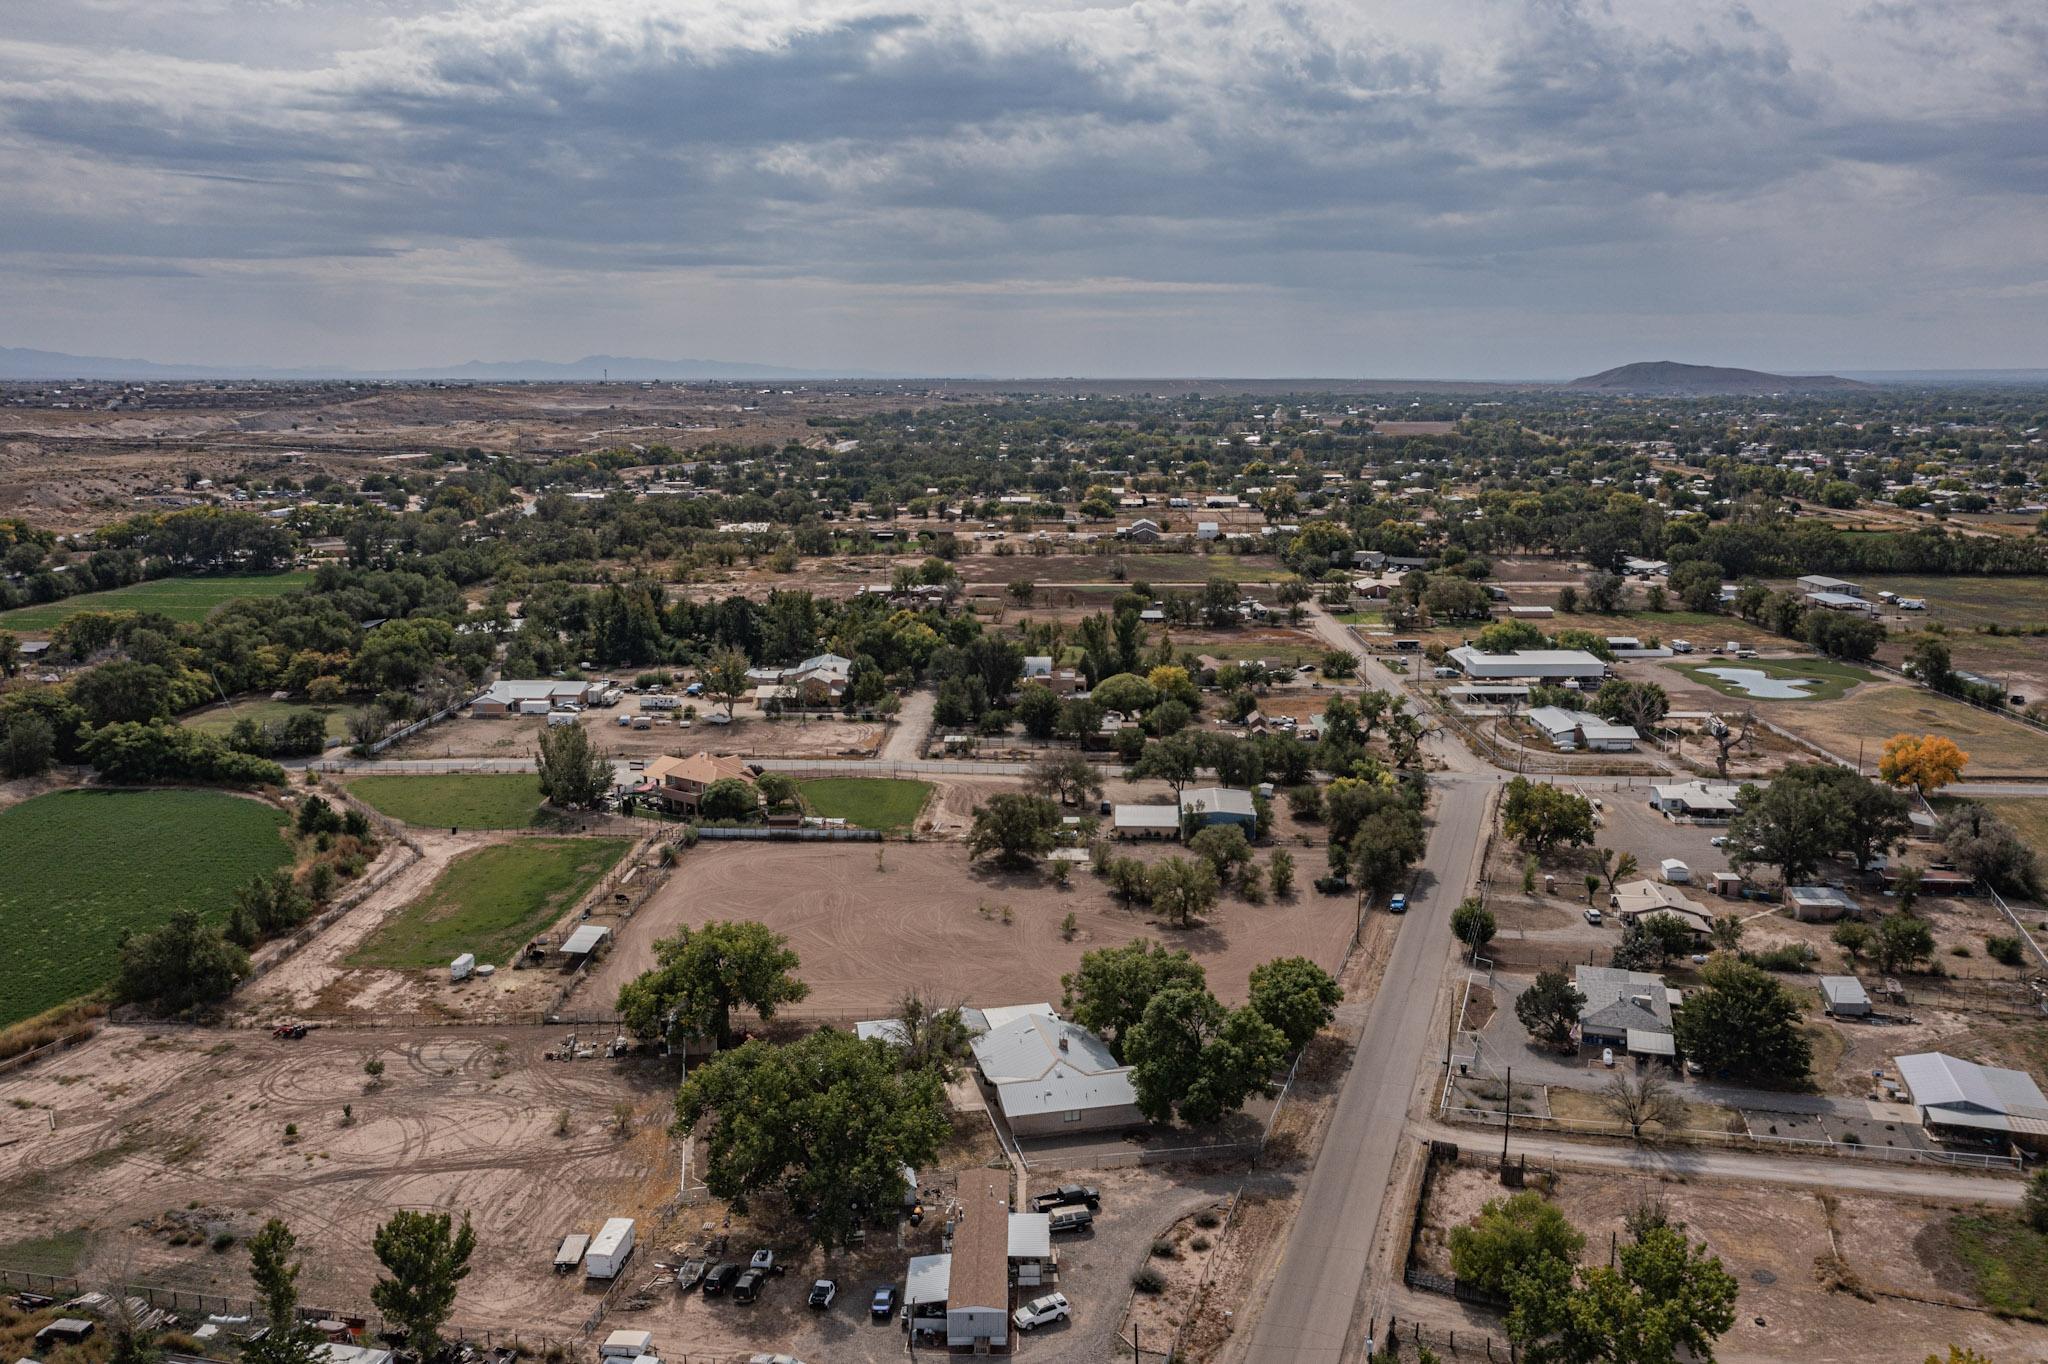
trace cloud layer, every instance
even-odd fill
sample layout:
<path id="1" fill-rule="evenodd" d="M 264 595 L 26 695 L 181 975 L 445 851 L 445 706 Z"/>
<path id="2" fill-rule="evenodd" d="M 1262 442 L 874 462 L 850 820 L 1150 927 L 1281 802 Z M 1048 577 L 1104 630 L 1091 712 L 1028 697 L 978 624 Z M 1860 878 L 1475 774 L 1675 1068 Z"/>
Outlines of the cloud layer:
<path id="1" fill-rule="evenodd" d="M 1757 8 L 1708 0 L 1144 0 L 1127 6 L 1030 0 L 479 0 L 443 7 L 252 0 L 87 0 L 11 18 L 0 61 L 0 343 L 222 362 L 401 364 L 605 350 L 917 372 L 1559 375 L 1652 356 L 1789 366 L 2048 365 L 2048 14 L 2036 0 L 1820 1 Z"/>

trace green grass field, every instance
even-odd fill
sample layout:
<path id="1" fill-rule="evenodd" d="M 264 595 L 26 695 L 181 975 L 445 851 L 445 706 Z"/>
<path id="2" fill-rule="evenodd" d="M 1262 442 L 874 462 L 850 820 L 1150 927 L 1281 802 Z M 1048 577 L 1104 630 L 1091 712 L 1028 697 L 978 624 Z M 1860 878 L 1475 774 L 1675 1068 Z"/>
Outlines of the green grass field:
<path id="1" fill-rule="evenodd" d="M 843 818 L 856 827 L 895 832 L 911 826 L 932 790 L 929 783 L 915 780 L 876 778 L 819 778 L 798 783 L 799 792 L 812 813 L 827 818 Z"/>
<path id="2" fill-rule="evenodd" d="M 1978 1300 L 1995 1312 L 2037 1322 L 2048 1322 L 2048 1235 L 2031 1229 L 2015 1215 L 1993 1216 L 1966 1214 L 1951 1219 L 1948 1228 L 1956 1255 L 1973 1270 Z"/>
<path id="3" fill-rule="evenodd" d="M 1772 678 L 1789 679 L 1806 678 L 1816 683 L 1799 700 L 1835 701 L 1845 695 L 1851 686 L 1874 680 L 1869 672 L 1849 664 L 1827 659 L 1714 659 L 1673 664 L 1696 682 L 1741 700 L 1755 699 L 1741 687 L 1705 672 L 1710 668 L 1735 668 L 1759 671 Z"/>
<path id="4" fill-rule="evenodd" d="M 87 1245 L 87 1232 L 83 1227 L 44 1236 L 30 1237 L 0 1244 L 0 1265 L 25 1272 L 69 1277 L 74 1273 Z"/>
<path id="5" fill-rule="evenodd" d="M 39 797 L 0 812 L 0 920 L 9 948 L 0 959 L 0 1025 L 25 1018 L 103 986 L 117 966 L 116 941 L 123 930 L 146 931 L 162 925 L 175 909 L 190 907 L 224 920 L 235 890 L 253 876 L 283 864 L 290 852 L 278 832 L 286 820 L 280 812 L 256 801 L 207 791 L 168 790 L 152 792 L 62 792 Z"/>
<path id="6" fill-rule="evenodd" d="M 52 630 L 70 615 L 86 611 L 153 611 L 178 620 L 202 620 L 219 604 L 241 598 L 278 596 L 311 583 L 313 575 L 304 571 L 264 575 L 229 575 L 161 579 L 105 591 L 77 595 L 61 601 L 19 608 L 0 614 L 0 628 L 15 632 Z"/>
<path id="7" fill-rule="evenodd" d="M 624 838 L 534 838 L 482 848 L 458 857 L 440 875 L 425 895 L 389 920 L 347 959 L 354 966 L 408 969 L 443 967 L 463 952 L 474 953 L 479 962 L 505 964 L 528 941 L 569 910 L 607 872 L 632 843 Z"/>
<path id="8" fill-rule="evenodd" d="M 2013 827 L 2043 861 L 2044 867 L 2048 867 L 2048 798 L 2023 798 L 1987 799 L 1980 802 Z"/>
<path id="9" fill-rule="evenodd" d="M 347 738 L 348 708 L 343 706 L 316 706 L 301 702 L 277 701 L 262 697 L 251 697 L 189 713 L 179 720 L 184 727 L 218 735 L 226 735 L 237 721 L 245 717 L 264 725 L 279 725 L 304 711 L 322 715 L 329 739 Z"/>
<path id="10" fill-rule="evenodd" d="M 388 816 L 411 825 L 479 830 L 528 828 L 540 823 L 541 794 L 537 776 L 520 774 L 469 774 L 437 776 L 369 776 L 348 781 L 348 791 Z"/>

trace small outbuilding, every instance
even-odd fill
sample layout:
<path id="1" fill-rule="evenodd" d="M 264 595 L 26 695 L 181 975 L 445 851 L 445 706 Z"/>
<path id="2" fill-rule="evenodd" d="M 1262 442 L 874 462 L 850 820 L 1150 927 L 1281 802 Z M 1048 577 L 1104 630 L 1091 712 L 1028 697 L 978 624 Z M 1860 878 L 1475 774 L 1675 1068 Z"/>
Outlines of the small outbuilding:
<path id="1" fill-rule="evenodd" d="M 1868 995 L 1858 979 L 1852 976 L 1822 976 L 1818 982 L 1826 1013 L 1839 1017 L 1864 1017 L 1870 1015 L 1871 1007 Z"/>
<path id="2" fill-rule="evenodd" d="M 1177 806 L 1152 804 L 1116 804 L 1112 814 L 1112 830 L 1117 837 L 1128 839 L 1172 839 L 1178 837 L 1181 827 L 1180 812 Z"/>
<path id="3" fill-rule="evenodd" d="M 1805 922 L 1832 922 L 1845 916 L 1860 914 L 1860 908 L 1845 891 L 1830 886 L 1796 886 L 1785 888 L 1785 898 L 1793 918 Z"/>
<path id="4" fill-rule="evenodd" d="M 1257 816 L 1253 797 L 1250 791 L 1224 787 L 1189 788 L 1181 793 L 1179 804 L 1179 813 L 1183 821 L 1190 815 L 1196 816 L 1203 828 L 1220 824 L 1238 824 L 1250 838 L 1256 828 Z"/>

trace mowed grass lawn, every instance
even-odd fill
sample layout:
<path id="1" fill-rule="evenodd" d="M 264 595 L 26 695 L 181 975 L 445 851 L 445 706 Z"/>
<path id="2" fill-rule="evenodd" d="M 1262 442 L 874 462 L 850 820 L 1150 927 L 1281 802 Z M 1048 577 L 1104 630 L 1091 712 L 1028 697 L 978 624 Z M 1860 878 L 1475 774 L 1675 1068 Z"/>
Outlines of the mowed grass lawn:
<path id="1" fill-rule="evenodd" d="M 842 818 L 856 827 L 885 831 L 910 828 L 933 788 L 924 781 L 880 778 L 822 778 L 799 782 L 799 792 L 812 814 L 828 818 Z"/>
<path id="2" fill-rule="evenodd" d="M 1706 669 L 1734 669 L 1755 670 L 1777 679 L 1810 679 L 1813 683 L 1799 700 L 1838 701 L 1852 686 L 1873 680 L 1873 674 L 1853 665 L 1829 659 L 1740 659 L 1727 658 L 1679 663 L 1674 665 L 1694 680 L 1724 694 L 1743 699 L 1756 699 L 1738 685 L 1707 673 Z"/>
<path id="3" fill-rule="evenodd" d="M 8 948 L 0 957 L 0 1025 L 28 1017 L 105 985 L 116 971 L 120 933 L 155 929 L 179 908 L 195 908 L 216 921 L 224 920 L 237 887 L 287 861 L 290 848 L 280 833 L 285 815 L 261 802 L 215 792 L 169 790 L 150 792 L 61 792 L 39 797 L 0 812 L 0 929 Z"/>
<path id="4" fill-rule="evenodd" d="M 2048 734 L 1904 683 L 1867 685 L 1845 699 L 1820 707 L 1794 702 L 1765 702 L 1760 708 L 1769 718 L 1852 760 L 1862 740 L 1867 767 L 1873 771 L 1884 741 L 1899 733 L 1944 735 L 1956 742 L 1972 759 L 1963 771 L 1965 779 L 2035 775 L 2048 768 Z"/>
<path id="5" fill-rule="evenodd" d="M 241 598 L 278 596 L 311 583 L 313 575 L 305 571 L 262 575 L 226 575 L 159 579 L 106 591 L 81 594 L 56 602 L 40 604 L 0 613 L 0 628 L 15 632 L 52 630 L 71 615 L 84 611 L 153 611 L 178 620 L 203 620 L 221 603 Z"/>
<path id="6" fill-rule="evenodd" d="M 240 719 L 247 718 L 266 726 L 279 725 L 304 711 L 322 715 L 329 739 L 347 738 L 348 708 L 343 706 L 316 706 L 305 702 L 278 701 L 263 697 L 252 697 L 214 706 L 185 715 L 179 721 L 185 727 L 216 735 L 226 735 Z"/>
<path id="7" fill-rule="evenodd" d="M 371 776 L 354 779 L 347 783 L 349 792 L 392 818 L 417 826 L 481 830 L 528 828 L 537 824 L 542 800 L 538 776 L 523 774 L 468 774 L 417 776 Z"/>
<path id="8" fill-rule="evenodd" d="M 605 874 L 632 843 L 624 838 L 533 838 L 478 849 L 453 860 L 423 896 L 389 920 L 347 959 L 352 966 L 404 969 L 444 967 L 464 952 L 474 953 L 479 962 L 504 964 L 529 940 L 570 909 Z"/>

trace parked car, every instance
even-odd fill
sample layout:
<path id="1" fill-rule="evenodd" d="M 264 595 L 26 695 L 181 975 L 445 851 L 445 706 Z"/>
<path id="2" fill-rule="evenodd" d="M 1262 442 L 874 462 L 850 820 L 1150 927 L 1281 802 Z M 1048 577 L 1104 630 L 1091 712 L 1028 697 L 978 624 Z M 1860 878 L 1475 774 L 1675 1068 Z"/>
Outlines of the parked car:
<path id="1" fill-rule="evenodd" d="M 1670 643 L 1671 650 L 1677 654 L 1691 654 L 1694 650 L 1694 645 L 1689 641 L 1682 639 L 1674 639 Z"/>
<path id="2" fill-rule="evenodd" d="M 1071 1312 L 1069 1302 L 1063 1293 L 1053 1293 L 1033 1300 L 1013 1312 L 1013 1321 L 1020 1330 L 1028 1332 L 1040 1325 L 1070 1318 Z"/>
<path id="3" fill-rule="evenodd" d="M 1053 1233 L 1086 1231 L 1092 1227 L 1094 1213 L 1084 1205 L 1067 1205 L 1049 1210 L 1049 1231 Z"/>
<path id="4" fill-rule="evenodd" d="M 767 1278 L 766 1272 L 750 1268 L 741 1273 L 732 1285 L 731 1296 L 735 1302 L 745 1304 L 755 1302 Z"/>
<path id="5" fill-rule="evenodd" d="M 1710 839 L 1710 846 L 1717 848 L 1725 848 L 1729 842 L 1729 837 L 1726 835 L 1716 835 Z"/>
<path id="6" fill-rule="evenodd" d="M 894 1316 L 896 1300 L 896 1288 L 892 1285 L 885 1285 L 875 1289 L 871 1297 L 870 1310 L 872 1318 L 879 1321 L 887 1321 Z"/>
<path id="7" fill-rule="evenodd" d="M 1603 919 L 1602 911 L 1594 907 L 1589 907 L 1584 912 L 1584 917 L 1589 924 L 1596 926 L 1602 925 Z"/>
<path id="8" fill-rule="evenodd" d="M 1406 894 L 1396 894 L 1389 900 L 1387 908 L 1390 913 L 1397 914 L 1404 914 L 1409 906 Z"/>
<path id="9" fill-rule="evenodd" d="M 1092 1211 L 1100 1208 L 1100 1191 L 1094 1186 L 1070 1184 L 1034 1196 L 1031 1201 L 1032 1211 L 1045 1212 L 1064 1205 L 1084 1205 Z"/>
<path id="10" fill-rule="evenodd" d="M 1612 1046 L 1602 1047 L 1601 1060 L 1604 1067 L 1613 1068 L 1616 1064 L 1614 1052 Z"/>
<path id="11" fill-rule="evenodd" d="M 829 1309 L 836 1297 L 837 1289 L 836 1281 L 829 1279 L 819 1279 L 814 1282 L 807 1298 L 807 1304 L 811 1309 L 820 1310 Z"/>
<path id="12" fill-rule="evenodd" d="M 752 1252 L 749 1264 L 750 1269 L 764 1273 L 772 1272 L 776 1264 L 773 1249 L 761 1248 Z"/>
<path id="13" fill-rule="evenodd" d="M 794 1356 L 786 1353 L 756 1353 L 749 1357 L 748 1364 L 804 1364 L 801 1360 Z"/>
<path id="14" fill-rule="evenodd" d="M 743 1271 L 740 1265 L 730 1262 L 719 1262 L 711 1267 L 705 1276 L 701 1290 L 704 1296 L 718 1296 L 728 1292 Z"/>

